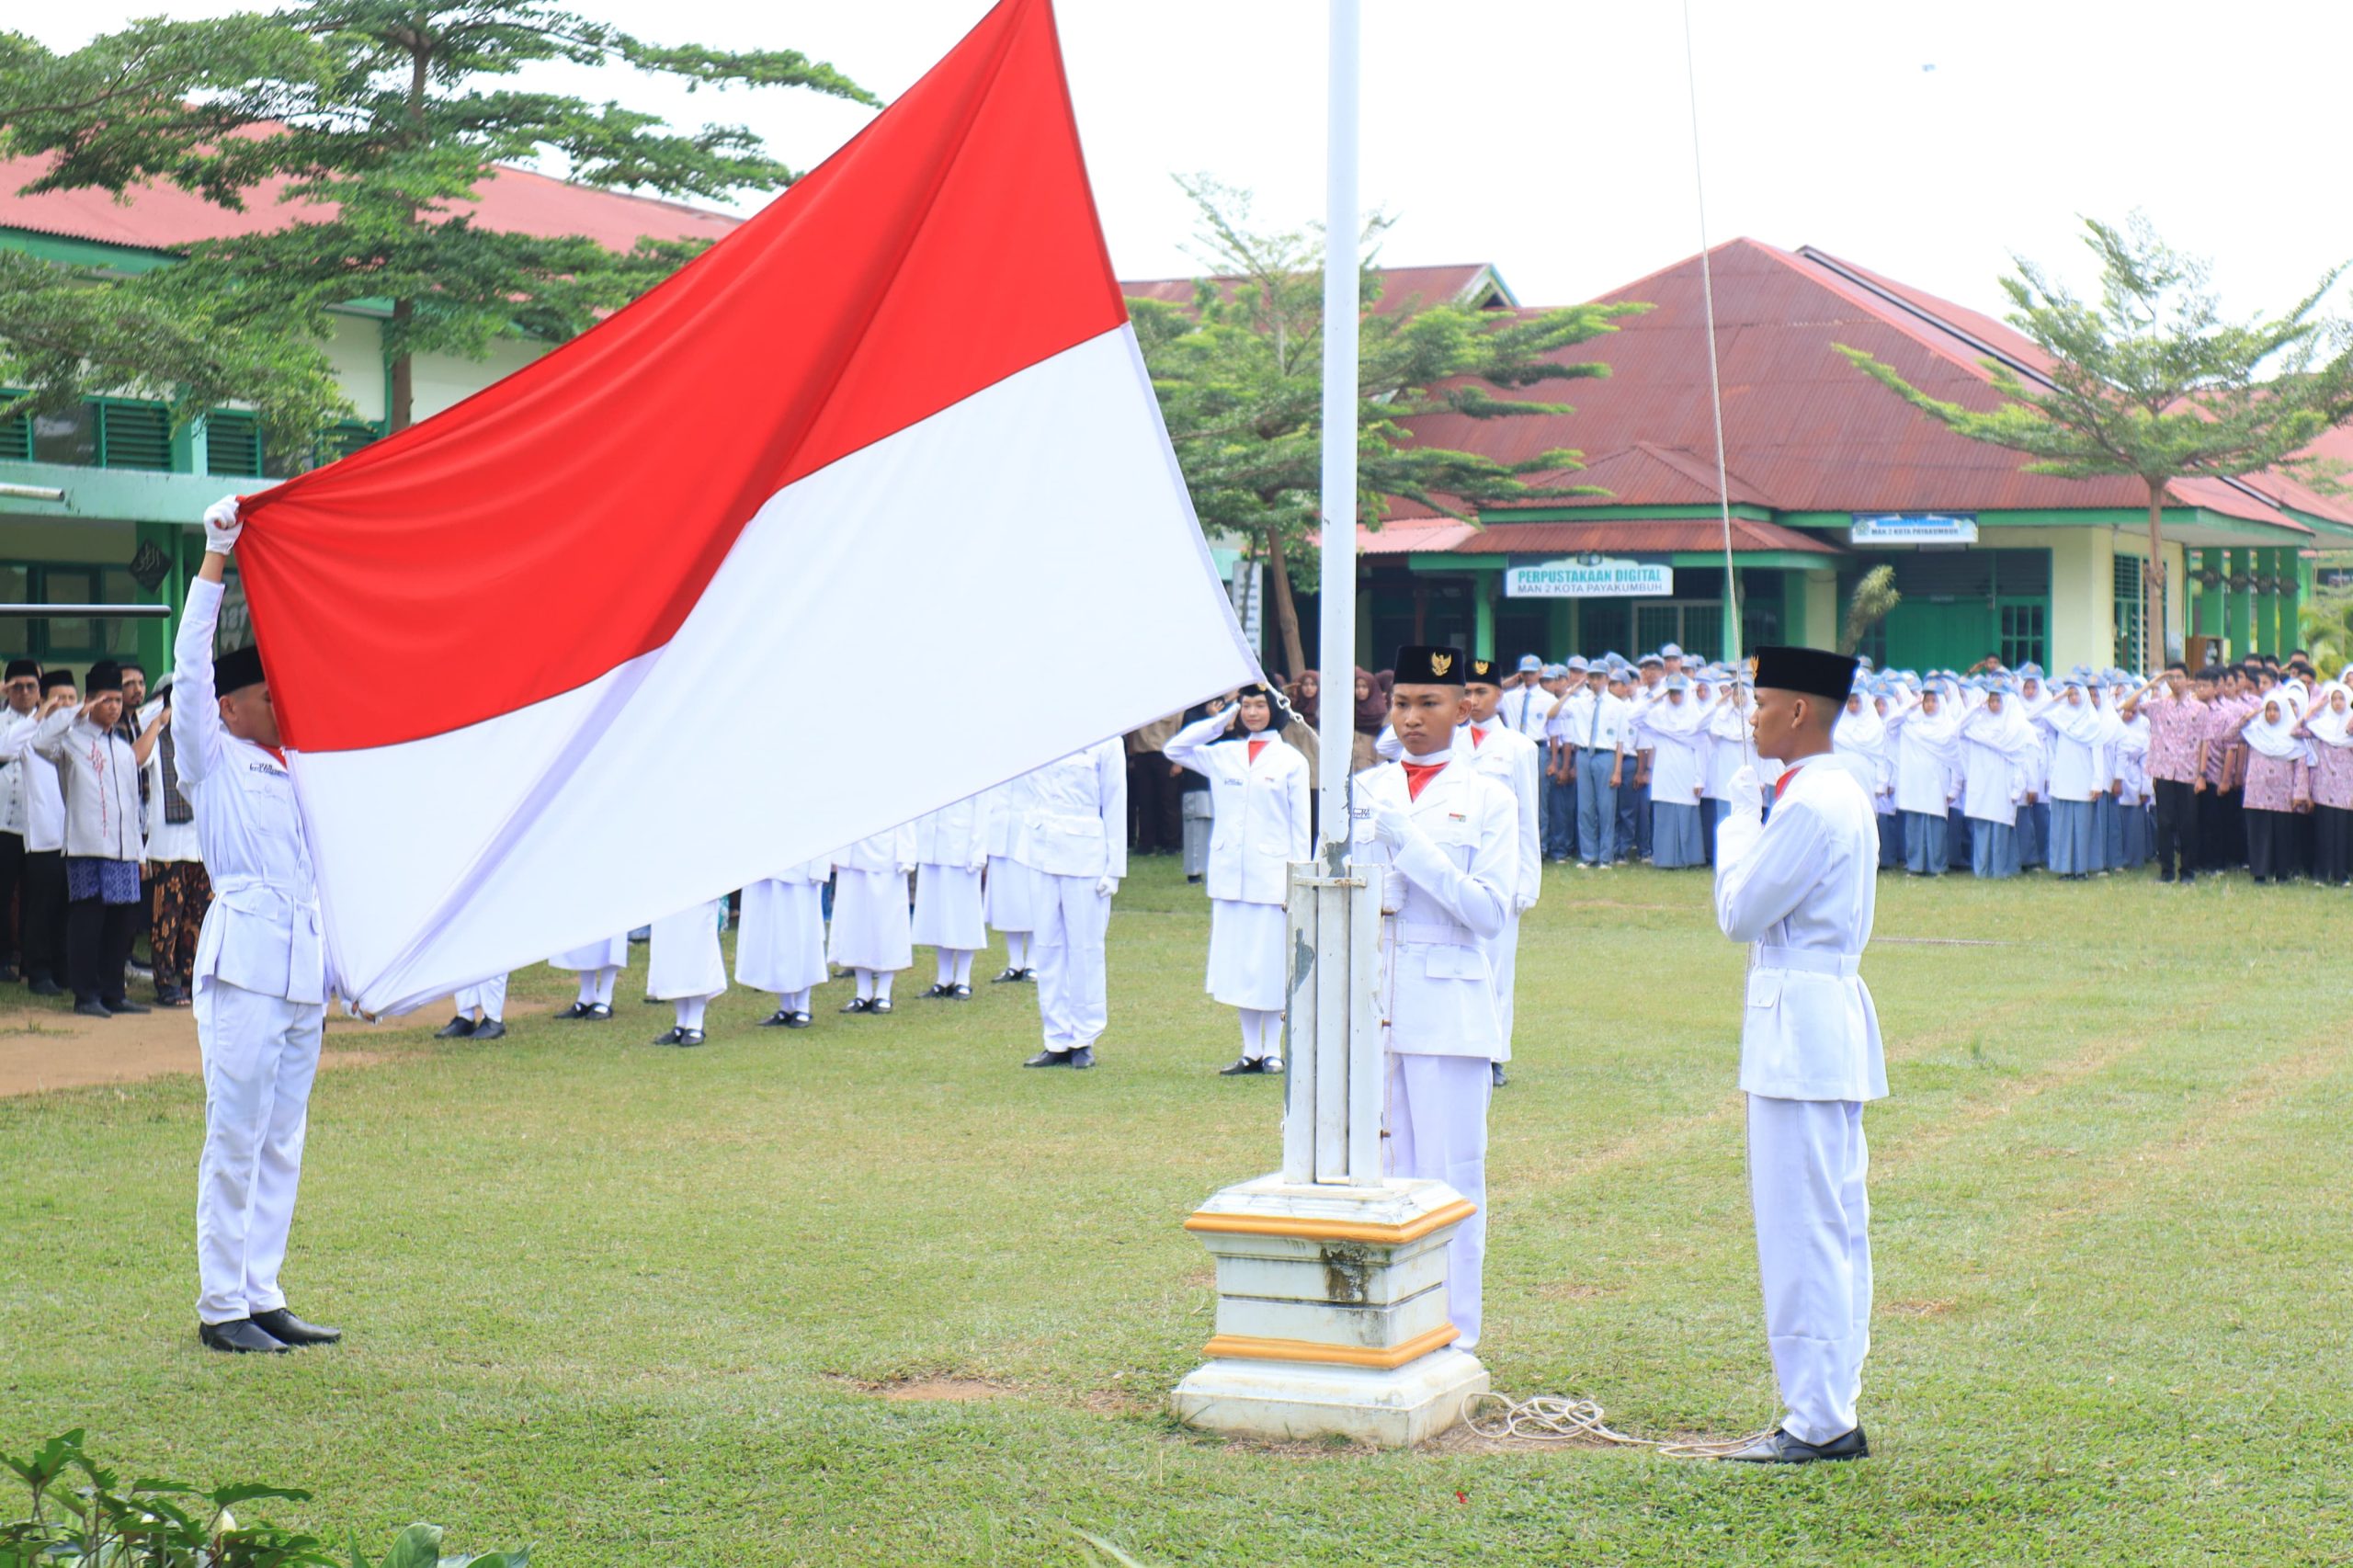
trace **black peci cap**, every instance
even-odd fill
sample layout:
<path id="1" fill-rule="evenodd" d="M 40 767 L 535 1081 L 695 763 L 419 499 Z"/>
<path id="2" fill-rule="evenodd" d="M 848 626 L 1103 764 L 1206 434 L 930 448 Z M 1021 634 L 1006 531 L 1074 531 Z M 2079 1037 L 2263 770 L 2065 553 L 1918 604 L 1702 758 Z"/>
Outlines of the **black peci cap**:
<path id="1" fill-rule="evenodd" d="M 119 665 L 113 660 L 100 660 L 90 666 L 82 689 L 86 698 L 110 693 L 119 695 L 122 688 L 121 670 Z"/>
<path id="2" fill-rule="evenodd" d="M 257 648 L 248 645 L 220 654 L 216 662 L 215 691 L 217 696 L 226 696 L 248 687 L 262 683 L 267 679 Z"/>
<path id="3" fill-rule="evenodd" d="M 11 680 L 26 677 L 39 678 L 41 674 L 40 666 L 37 661 L 25 657 L 10 658 L 6 665 L 5 679 Z"/>
<path id="4" fill-rule="evenodd" d="M 1472 683 L 1500 687 L 1505 676 L 1497 669 L 1497 662 L 1492 659 L 1472 659 L 1470 663 L 1466 684 Z"/>
<path id="5" fill-rule="evenodd" d="M 1392 685 L 1465 685 L 1466 661 L 1459 650 L 1451 647 L 1404 645 L 1397 650 Z"/>
<path id="6" fill-rule="evenodd" d="M 77 686 L 75 678 L 70 670 L 60 668 L 47 671 L 41 677 L 40 690 L 44 696 L 53 690 L 63 687 L 73 687 Z"/>
<path id="7" fill-rule="evenodd" d="M 1756 664 L 1754 684 L 1759 689 L 1779 688 L 1843 702 L 1851 692 L 1859 661 L 1853 657 L 1805 647 L 1765 646 L 1755 650 Z"/>

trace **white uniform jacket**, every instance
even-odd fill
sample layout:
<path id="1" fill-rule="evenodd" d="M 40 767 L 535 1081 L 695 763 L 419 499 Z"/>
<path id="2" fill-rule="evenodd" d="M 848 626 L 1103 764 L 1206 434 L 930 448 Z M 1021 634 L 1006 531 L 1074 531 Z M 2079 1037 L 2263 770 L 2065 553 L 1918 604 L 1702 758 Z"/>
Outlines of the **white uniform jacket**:
<path id="1" fill-rule="evenodd" d="M 1221 712 L 1189 725 L 1170 739 L 1164 751 L 1168 759 L 1210 779 L 1213 822 L 1206 873 L 1208 896 L 1230 902 L 1280 905 L 1287 901 L 1288 864 L 1312 858 L 1309 774 L 1305 757 L 1285 741 L 1269 735 L 1255 762 L 1249 756 L 1249 738 L 1227 739 L 1227 714 Z"/>
<path id="2" fill-rule="evenodd" d="M 5 771 L 19 775 L 22 801 L 22 831 L 28 852 L 61 851 L 64 845 L 64 804 L 57 770 L 53 763 L 35 751 L 33 744 L 41 723 L 30 714 L 12 718 L 8 728 L 0 732 L 0 752 L 14 764 Z"/>
<path id="3" fill-rule="evenodd" d="M 1724 820 L 1719 829 L 1715 899 L 1720 927 L 1732 939 L 1754 943 L 1743 1025 L 1740 1088 L 1752 1095 L 1779 1099 L 1862 1101 L 1884 1097 L 1888 1091 L 1876 1008 L 1858 969 L 1874 918 L 1879 843 L 1876 812 L 1850 759 L 1822 755 L 1803 761 L 1790 774 L 1768 821 L 1760 823 L 1752 803 Z"/>
<path id="4" fill-rule="evenodd" d="M 866 837 L 834 852 L 831 863 L 837 869 L 866 872 L 892 873 L 910 869 L 917 863 L 917 839 L 915 824 L 910 822 Z"/>
<path id="5" fill-rule="evenodd" d="M 927 812 L 914 823 L 916 863 L 979 870 L 984 866 L 989 850 L 990 792 L 984 792 Z"/>
<path id="6" fill-rule="evenodd" d="M 1480 944 L 1502 932 L 1514 903 L 1519 858 L 1518 804 L 1508 789 L 1462 764 L 1458 748 L 1451 763 L 1412 799 L 1402 765 L 1381 766 L 1358 775 L 1352 788 L 1352 865 L 1379 870 L 1384 915 L 1381 993 L 1390 1052 L 1495 1058 L 1504 1047 L 1488 954 Z M 1406 846 L 1393 852 L 1374 836 L 1373 808 L 1385 801 L 1407 810 L 1418 833 Z"/>
<path id="7" fill-rule="evenodd" d="M 1073 754 L 1033 771 L 1017 782 L 1014 803 L 1019 817 L 1013 857 L 1051 876 L 1123 879 L 1127 873 L 1126 752 L 1116 738 Z"/>
<path id="8" fill-rule="evenodd" d="M 212 646 L 223 590 L 221 584 L 192 582 L 176 648 L 172 722 L 182 790 L 195 809 L 199 847 L 215 892 L 199 938 L 193 982 L 200 989 L 211 979 L 295 1003 L 324 1004 L 328 994 L 328 977 L 313 868 L 289 773 L 278 755 L 228 733 L 218 717 Z"/>
<path id="9" fill-rule="evenodd" d="M 28 830 L 26 778 L 28 770 L 20 760 L 22 750 L 12 744 L 20 724 L 28 730 L 35 723 L 31 714 L 18 715 L 11 710 L 0 710 L 0 830 L 23 836 Z"/>
<path id="10" fill-rule="evenodd" d="M 1486 726 L 1483 739 L 1474 743 L 1471 733 L 1477 726 L 1464 725 L 1457 731 L 1453 755 L 1471 757 L 1478 772 L 1502 784 L 1513 796 L 1519 810 L 1514 911 L 1524 912 L 1534 905 L 1541 886 L 1541 847 L 1539 780 L 1543 760 L 1538 744 L 1505 726 L 1499 719 Z"/>
<path id="11" fill-rule="evenodd" d="M 144 809 L 139 798 L 140 767 L 132 744 L 114 731 L 103 731 L 82 718 L 76 708 L 62 708 L 36 728 L 33 749 L 54 764 L 63 790 L 63 849 L 67 856 L 137 862 L 144 858 Z"/>

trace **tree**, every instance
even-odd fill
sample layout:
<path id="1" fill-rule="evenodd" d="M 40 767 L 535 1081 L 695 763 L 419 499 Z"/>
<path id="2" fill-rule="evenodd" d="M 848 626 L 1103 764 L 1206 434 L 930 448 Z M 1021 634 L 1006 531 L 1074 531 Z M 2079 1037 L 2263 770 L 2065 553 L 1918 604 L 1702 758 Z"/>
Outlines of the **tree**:
<path id="1" fill-rule="evenodd" d="M 1895 584 L 1895 571 L 1892 565 L 1881 565 L 1865 574 L 1850 595 L 1836 651 L 1849 656 L 1859 653 L 1870 631 L 1893 612 L 1903 597 Z"/>
<path id="2" fill-rule="evenodd" d="M 2334 268 L 2281 318 L 2223 319 L 2205 260 L 2175 253 L 2137 213 L 2121 229 L 2086 219 L 2086 244 L 2100 262 L 2100 294 L 2097 304 L 2086 302 L 2033 264 L 2014 256 L 2018 274 L 2001 281 L 2013 308 L 2006 319 L 2053 362 L 2048 373 L 2023 372 L 1995 358 L 1983 361 L 2004 403 L 1985 413 L 1931 397 L 1865 351 L 1836 346 L 1848 361 L 1940 423 L 1970 438 L 2027 453 L 2026 472 L 2073 478 L 2127 475 L 2146 485 L 2149 544 L 2146 617 L 2153 659 L 2164 651 L 2166 603 L 2161 519 L 2168 483 L 2187 476 L 2233 477 L 2271 468 L 2327 481 L 2325 464 L 2301 453 L 2319 435 L 2353 414 L 2353 332 L 2319 315 L 2320 306 L 2345 269 Z"/>
<path id="3" fill-rule="evenodd" d="M 1319 525 L 1324 244 L 1320 231 L 1266 233 L 1250 228 L 1249 195 L 1202 178 L 1178 181 L 1199 212 L 1199 256 L 1216 275 L 1199 281 L 1190 306 L 1131 300 L 1133 321 L 1200 521 L 1254 540 L 1269 570 L 1283 653 L 1293 674 L 1307 667 L 1292 588 L 1313 585 L 1313 556 L 1303 547 Z M 1552 480 L 1581 467 L 1577 452 L 1553 449 L 1516 464 L 1415 443 L 1405 423 L 1418 415 L 1450 411 L 1483 419 L 1566 413 L 1564 406 L 1498 396 L 1497 392 L 1608 375 L 1608 366 L 1552 358 L 1564 348 L 1615 330 L 1614 321 L 1650 308 L 1642 304 L 1586 305 L 1545 312 L 1481 312 L 1449 301 L 1376 312 L 1381 282 L 1370 253 L 1387 222 L 1376 217 L 1362 237 L 1358 518 L 1378 528 L 1385 497 L 1403 497 L 1468 521 L 1481 503 L 1607 494 Z"/>
<path id="4" fill-rule="evenodd" d="M 790 51 L 726 51 L 693 45 L 657 47 L 540 0 L 297 0 L 283 10 L 199 21 L 143 20 L 62 55 L 19 35 L 0 35 L 0 151 L 53 158 L 28 191 L 92 187 L 119 193 L 163 180 L 238 210 L 263 182 L 280 179 L 297 219 L 254 236 L 194 244 L 182 264 L 113 285 L 163 316 L 219 330 L 324 341 L 330 309 L 367 298 L 387 302 L 388 425 L 398 430 L 414 415 L 414 357 L 426 352 L 480 358 L 502 337 L 569 338 L 666 276 L 699 247 L 648 241 L 620 255 L 581 236 L 546 238 L 483 230 L 465 210 L 502 162 L 552 162 L 574 183 L 677 198 L 720 199 L 786 186 L 795 176 L 741 126 L 673 132 L 654 115 L 510 84 L 532 65 L 629 66 L 704 85 L 789 85 L 870 105 L 879 100 L 827 65 Z M 56 267 L 53 289 L 87 288 L 90 275 Z"/>

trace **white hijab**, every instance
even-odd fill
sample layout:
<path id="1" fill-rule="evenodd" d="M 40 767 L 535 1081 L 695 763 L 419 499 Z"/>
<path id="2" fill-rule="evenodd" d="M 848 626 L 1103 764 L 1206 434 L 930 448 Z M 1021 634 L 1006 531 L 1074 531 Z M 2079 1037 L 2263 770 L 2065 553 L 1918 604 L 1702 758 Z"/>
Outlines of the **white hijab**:
<path id="1" fill-rule="evenodd" d="M 2322 687 L 2305 726 L 2311 735 L 2323 744 L 2338 748 L 2353 746 L 2353 706 L 2344 714 L 2332 710 L 2332 696 L 2346 695 L 2349 704 L 2353 704 L 2353 687 L 2341 681 L 2328 683 Z"/>
<path id="2" fill-rule="evenodd" d="M 1989 703 L 1972 710 L 1962 722 L 1961 733 L 1963 739 L 1986 747 L 2012 759 L 2022 757 L 2040 745 L 2029 722 L 2018 708 L 2018 699 L 2012 694 L 2002 694 L 2003 706 L 1999 713 L 1993 710 Z"/>
<path id="3" fill-rule="evenodd" d="M 1869 692 L 1862 692 L 1858 709 L 1850 711 L 1843 708 L 1834 723 L 1833 741 L 1835 750 L 1855 752 L 1876 756 L 1882 749 L 1885 738 L 1885 722 Z"/>
<path id="4" fill-rule="evenodd" d="M 2276 722 L 2268 718 L 2260 706 L 2243 733 L 2253 750 L 2278 760 L 2312 759 L 2308 744 L 2294 733 L 2301 720 L 2298 705 L 2278 687 L 2263 698 L 2264 706 L 2277 706 L 2280 716 Z"/>

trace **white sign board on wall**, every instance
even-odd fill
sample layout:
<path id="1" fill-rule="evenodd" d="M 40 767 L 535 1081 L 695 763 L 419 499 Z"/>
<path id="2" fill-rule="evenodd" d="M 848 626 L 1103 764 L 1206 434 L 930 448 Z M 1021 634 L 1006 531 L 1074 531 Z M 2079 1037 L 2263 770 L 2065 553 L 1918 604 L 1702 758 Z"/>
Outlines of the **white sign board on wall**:
<path id="1" fill-rule="evenodd" d="M 1505 597 L 1514 598 L 1666 597 L 1674 592 L 1674 571 L 1670 564 L 1614 558 L 1574 558 L 1506 567 L 1505 574 Z"/>
<path id="2" fill-rule="evenodd" d="M 1851 544 L 1975 544 L 1978 540 L 1978 526 L 1974 514 L 1896 513 L 1898 514 L 1851 514 L 1850 535 Z"/>

